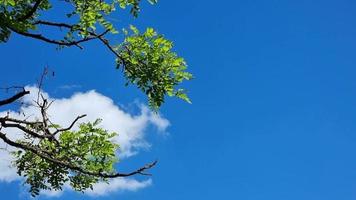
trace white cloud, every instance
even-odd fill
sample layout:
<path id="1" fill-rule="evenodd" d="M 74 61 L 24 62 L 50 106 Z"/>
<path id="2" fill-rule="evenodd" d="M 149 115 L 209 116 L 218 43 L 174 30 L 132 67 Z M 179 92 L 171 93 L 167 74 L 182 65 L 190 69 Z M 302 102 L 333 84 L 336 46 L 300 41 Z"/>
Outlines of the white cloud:
<path id="1" fill-rule="evenodd" d="M 131 178 L 117 178 L 113 179 L 111 179 L 108 183 L 102 182 L 95 184 L 94 183 L 93 190 L 87 189 L 84 194 L 95 197 L 96 196 L 105 196 L 109 195 L 113 193 L 129 191 L 133 192 L 147 187 L 151 185 L 152 185 L 152 179 L 148 179 L 143 181 L 139 181 Z M 65 191 L 69 191 L 71 190 L 70 186 L 67 184 L 62 188 L 63 190 L 64 191 L 56 190 L 46 191 L 42 191 L 41 194 L 48 197 L 59 197 Z"/>
<path id="2" fill-rule="evenodd" d="M 120 149 L 118 154 L 121 159 L 134 155 L 142 148 L 147 148 L 151 145 L 145 139 L 145 132 L 148 126 L 153 126 L 157 128 L 158 132 L 164 133 L 166 129 L 169 125 L 169 121 L 158 114 L 153 113 L 144 105 L 139 105 L 140 113 L 136 115 L 130 114 L 114 104 L 113 100 L 93 90 L 83 93 L 75 93 L 71 98 L 53 99 L 47 93 L 43 93 L 44 96 L 54 101 L 48 112 L 52 122 L 65 127 L 71 123 L 78 115 L 87 114 L 87 117 L 79 122 L 93 121 L 99 118 L 103 120 L 101 126 L 107 130 L 117 132 L 118 134 L 113 141 L 120 145 Z M 151 180 L 139 181 L 132 179 L 115 179 L 110 181 L 109 186 L 105 183 L 99 183 L 94 187 L 94 191 L 88 191 L 87 193 L 93 195 L 100 195 L 115 191 L 133 191 L 147 186 L 151 184 Z M 8 182 L 21 179 L 16 173 L 15 169 L 10 167 L 12 158 L 7 151 L 0 150 L 0 181 Z M 27 117 L 34 119 L 39 117 L 39 111 L 35 107 L 26 105 L 19 109 L 27 116 L 23 116 L 18 113 L 13 111 L 9 111 L 10 117 L 23 118 Z M 37 88 L 33 87 L 27 87 L 26 89 L 31 91 L 31 94 L 24 97 L 23 100 L 26 104 L 31 104 L 37 96 Z M 6 132 L 9 137 L 14 139 L 22 136 L 14 129 L 10 129 Z M 55 196 L 61 193 L 58 192 L 53 191 L 49 193 L 47 191 L 45 195 Z M 6 115 L 8 111 L 0 112 L 0 116 Z M 6 146 L 1 140 L 0 142 L 0 148 Z M 13 150 L 13 147 L 8 147 L 7 150 Z"/>
<path id="3" fill-rule="evenodd" d="M 58 89 L 66 90 L 79 89 L 81 88 L 81 85 L 73 84 L 69 85 L 63 85 L 58 87 Z"/>
<path id="4" fill-rule="evenodd" d="M 0 166 L 0 181 L 10 182 L 18 179 L 18 176 L 15 169 L 12 167 L 11 166 L 12 156 L 7 152 L 9 151 L 1 150 L 0 151 L 0 155 L 1 159 Z M 13 148 L 7 147 L 6 146 L 7 150 L 13 150 Z M 1 141 L 1 147 L 5 147 Z"/>
<path id="5" fill-rule="evenodd" d="M 107 195 L 113 192 L 131 191 L 135 191 L 146 187 L 151 185 L 153 180 L 149 179 L 144 181 L 138 181 L 134 179 L 124 178 L 118 178 L 116 179 L 112 179 L 109 183 L 109 184 L 101 182 L 94 185 L 94 189 L 92 190 L 88 190 L 85 192 L 89 195 L 94 196 L 100 196 Z"/>

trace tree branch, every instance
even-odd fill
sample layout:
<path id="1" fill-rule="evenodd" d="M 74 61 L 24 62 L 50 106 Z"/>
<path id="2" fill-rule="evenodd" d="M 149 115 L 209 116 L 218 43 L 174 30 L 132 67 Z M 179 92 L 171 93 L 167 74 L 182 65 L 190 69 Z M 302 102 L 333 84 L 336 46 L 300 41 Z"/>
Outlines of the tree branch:
<path id="1" fill-rule="evenodd" d="M 71 129 L 72 129 L 72 128 L 78 120 L 87 116 L 88 115 L 81 115 L 79 116 L 70 124 L 71 125 L 66 128 L 58 129 L 52 134 L 54 135 L 58 134 L 60 132 L 67 131 Z"/>
<path id="2" fill-rule="evenodd" d="M 114 49 L 110 44 L 108 40 L 103 37 L 109 30 L 106 30 L 104 33 L 100 34 L 99 35 L 93 32 L 89 31 L 89 33 L 92 37 L 94 39 L 98 39 L 119 59 L 123 62 L 125 62 L 118 53 L 118 52 L 114 50 Z M 71 24 L 59 22 L 54 22 L 41 20 L 38 20 L 32 24 L 35 25 L 41 25 L 52 26 L 61 28 L 65 28 L 72 29 L 76 26 L 75 24 Z M 31 35 L 33 36 L 27 35 L 30 37 L 41 37 L 41 40 L 43 40 L 47 42 L 57 44 L 61 42 L 62 41 L 50 41 L 42 36 L 38 34 L 36 35 Z M 78 29 L 78 31 L 82 31 L 83 30 Z M 67 45 L 65 46 L 69 46 L 71 45 Z M 64 44 L 59 44 L 62 45 Z"/>
<path id="3" fill-rule="evenodd" d="M 34 122 L 32 122 L 24 120 L 14 119 L 15 118 L 10 118 L 6 116 L 5 118 L 1 118 L 0 117 L 0 121 L 3 119 L 5 120 L 3 121 L 7 121 L 21 124 L 30 125 L 39 125 L 42 123 L 38 121 Z"/>
<path id="4" fill-rule="evenodd" d="M 0 121 L 1 126 L 5 128 L 16 128 L 36 138 L 43 138 L 41 139 L 48 138 L 52 138 L 52 136 L 50 135 L 42 135 L 35 132 L 19 124 L 13 123 L 6 123 L 6 118 L 1 118 Z"/>
<path id="5" fill-rule="evenodd" d="M 40 157 L 44 159 L 49 161 L 77 172 L 92 176 L 103 178 L 110 178 L 125 177 L 132 176 L 137 174 L 146 175 L 148 175 L 143 172 L 151 168 L 156 165 L 158 161 L 155 161 L 144 166 L 136 170 L 129 173 L 122 173 L 108 174 L 100 172 L 94 172 L 88 171 L 72 164 L 62 160 L 59 160 L 50 156 L 51 154 L 48 152 L 44 152 L 41 150 L 36 148 L 36 147 L 13 141 L 6 137 L 6 134 L 0 132 L 0 137 L 3 141 L 12 146 L 15 147 L 22 149 L 26 151 L 30 151 Z"/>
<path id="6" fill-rule="evenodd" d="M 92 37 L 88 37 L 78 40 L 72 41 L 68 41 L 56 40 L 45 37 L 43 35 L 20 31 L 15 29 L 15 28 L 8 26 L 7 26 L 10 30 L 20 35 L 33 38 L 36 39 L 49 43 L 58 45 L 67 46 L 77 46 L 81 49 L 83 48 L 78 45 L 81 43 L 86 42 L 97 38 L 104 35 L 110 31 L 108 30 L 107 30 L 100 34 Z"/>
<path id="7" fill-rule="evenodd" d="M 71 24 L 70 24 L 59 22 L 53 22 L 41 20 L 39 20 L 35 22 L 34 21 L 33 25 L 42 25 L 53 26 L 61 28 L 63 27 L 65 28 L 72 29 L 77 25 Z M 123 60 L 120 56 L 114 49 L 110 44 L 108 40 L 103 37 L 105 35 L 103 34 L 99 35 L 93 32 L 89 31 L 89 34 L 94 37 L 100 40 L 104 45 L 105 46 L 117 57 L 121 60 L 123 61 Z"/>
<path id="8" fill-rule="evenodd" d="M 2 106 L 12 103 L 17 100 L 26 95 L 30 93 L 30 92 L 23 89 L 24 90 L 20 92 L 9 98 L 4 100 L 0 100 L 0 106 Z"/>
<path id="9" fill-rule="evenodd" d="M 39 20 L 35 22 L 34 21 L 33 25 L 42 25 L 53 26 L 61 28 L 62 27 L 70 29 L 74 28 L 75 25 L 73 25 L 65 23 L 52 22 L 48 21 Z"/>

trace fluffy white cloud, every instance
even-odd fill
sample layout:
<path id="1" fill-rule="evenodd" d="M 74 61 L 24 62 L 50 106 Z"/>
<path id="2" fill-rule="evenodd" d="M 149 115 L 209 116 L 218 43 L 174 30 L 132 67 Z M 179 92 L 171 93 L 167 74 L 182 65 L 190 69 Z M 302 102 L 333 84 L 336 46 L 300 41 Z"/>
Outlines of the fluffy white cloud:
<path id="1" fill-rule="evenodd" d="M 124 178 L 119 178 L 117 179 L 112 179 L 109 184 L 103 183 L 98 183 L 94 186 L 94 190 L 88 190 L 85 192 L 89 195 L 94 196 L 101 196 L 110 194 L 112 192 L 131 191 L 135 191 L 139 189 L 144 188 L 152 184 L 152 180 L 150 179 L 143 181 L 138 181 L 134 179 Z"/>
<path id="2" fill-rule="evenodd" d="M 64 126 L 69 125 L 78 115 L 87 114 L 87 117 L 79 122 L 93 121 L 99 118 L 103 120 L 101 126 L 107 130 L 117 132 L 118 134 L 113 141 L 120 145 L 120 149 L 118 154 L 121 159 L 134 155 L 142 148 L 147 148 L 151 145 L 145 140 L 145 130 L 151 125 L 157 128 L 158 132 L 165 133 L 166 128 L 169 126 L 169 121 L 158 114 L 153 113 L 145 106 L 139 104 L 140 114 L 133 115 L 114 104 L 113 100 L 93 90 L 83 93 L 75 93 L 71 98 L 53 99 L 47 93 L 43 93 L 44 96 L 54 101 L 48 112 L 52 122 Z M 139 181 L 132 179 L 114 179 L 108 184 L 104 183 L 100 183 L 95 186 L 93 191 L 87 191 L 88 194 L 95 195 L 101 195 L 113 191 L 133 191 L 147 186 L 151 184 L 151 180 Z M 12 156 L 7 152 L 13 150 L 13 147 L 8 147 L 0 140 L 0 148 L 6 148 L 8 151 L 0 150 L 0 181 L 10 182 L 19 179 L 14 168 L 11 165 Z M 8 111 L 0 112 L 0 117 L 9 113 L 11 117 L 22 118 L 28 117 L 34 119 L 39 117 L 39 111 L 33 106 L 29 106 L 37 96 L 37 88 L 33 87 L 27 87 L 26 89 L 31 91 L 31 94 L 24 97 L 24 106 L 20 107 L 21 113 L 26 113 L 26 116 L 13 111 Z M 6 133 L 11 138 L 15 139 L 22 136 L 15 130 L 8 129 Z M 55 196 L 59 194 L 58 192 L 45 193 L 51 196 Z"/>

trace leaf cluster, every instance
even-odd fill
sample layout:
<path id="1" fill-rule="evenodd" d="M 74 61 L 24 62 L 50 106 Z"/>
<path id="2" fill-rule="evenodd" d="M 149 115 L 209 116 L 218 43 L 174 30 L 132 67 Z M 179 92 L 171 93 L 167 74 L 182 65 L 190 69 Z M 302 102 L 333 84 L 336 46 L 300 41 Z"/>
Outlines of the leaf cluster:
<path id="1" fill-rule="evenodd" d="M 189 80 L 193 77 L 190 73 L 185 71 L 187 67 L 186 63 L 183 58 L 177 56 L 176 53 L 172 52 L 173 43 L 166 39 L 151 28 L 147 28 L 145 32 L 141 34 L 136 27 L 130 26 L 132 34 L 129 35 L 128 31 L 125 32 L 127 36 L 124 42 L 117 47 L 120 57 L 117 61 L 117 65 L 118 67 L 122 66 L 124 69 L 124 73 L 129 83 L 134 84 L 145 93 L 147 94 L 150 106 L 155 109 L 158 109 L 164 101 L 164 97 L 167 93 L 170 96 L 176 96 L 190 103 L 190 101 L 183 89 L 176 89 L 176 86 L 185 80 Z"/>
<path id="2" fill-rule="evenodd" d="M 73 170 L 67 166 L 74 166 L 89 172 L 95 172 L 111 174 L 115 172 L 114 165 L 117 161 L 115 154 L 118 147 L 111 140 L 117 133 L 110 133 L 103 129 L 97 127 L 101 120 L 98 120 L 93 123 L 86 123 L 80 124 L 78 131 L 65 131 L 60 134 L 57 141 L 49 139 L 43 139 L 37 142 L 29 139 L 18 141 L 24 144 L 33 146 L 42 154 L 44 154 L 63 163 L 62 165 L 50 161 L 39 156 L 33 152 L 29 151 L 21 151 L 14 152 L 16 159 L 13 164 L 17 167 L 18 174 L 25 177 L 25 183 L 30 185 L 30 191 L 33 196 L 38 195 L 41 190 L 47 190 L 52 189 L 57 190 L 61 190 L 64 183 L 69 181 L 72 188 L 78 191 L 84 191 L 85 189 L 92 188 L 93 184 L 106 179 L 95 176 L 86 174 L 79 171 Z"/>
<path id="3" fill-rule="evenodd" d="M 113 33 L 117 33 L 112 23 L 105 18 L 116 10 L 118 7 L 124 9 L 130 6 L 130 13 L 137 18 L 140 11 L 140 0 L 112 0 L 108 1 L 96 0 L 64 0 L 63 2 L 70 5 L 73 9 L 66 12 L 65 16 L 69 18 L 73 18 L 77 20 L 77 23 L 67 33 L 65 39 L 68 40 L 72 39 L 76 35 L 83 37 L 89 36 L 89 31 L 95 31 L 98 26 L 109 30 Z M 44 11 L 46 11 L 52 8 L 52 3 L 48 0 L 0 0 L 0 42 L 6 42 L 9 37 L 11 32 L 8 27 L 9 26 L 17 30 L 25 32 L 29 30 L 37 30 L 36 21 Z M 31 13 L 33 8 L 38 2 L 38 6 L 32 15 L 26 16 L 26 15 Z M 157 3 L 157 0 L 147 0 L 152 4 Z"/>

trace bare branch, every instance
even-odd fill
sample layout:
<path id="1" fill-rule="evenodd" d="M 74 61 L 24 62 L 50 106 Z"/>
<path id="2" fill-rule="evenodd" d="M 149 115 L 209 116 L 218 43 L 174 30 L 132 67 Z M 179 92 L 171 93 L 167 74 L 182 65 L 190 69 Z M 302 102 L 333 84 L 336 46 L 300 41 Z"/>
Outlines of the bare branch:
<path id="1" fill-rule="evenodd" d="M 39 20 L 35 22 L 34 21 L 33 25 L 41 25 L 54 26 L 56 27 L 63 28 L 61 27 L 71 29 L 75 27 L 75 25 L 68 24 L 66 23 L 51 22 L 49 21 Z"/>
<path id="2" fill-rule="evenodd" d="M 114 48 L 114 47 L 111 46 L 108 40 L 103 37 L 104 36 L 99 36 L 98 38 L 112 53 L 119 59 L 120 59 L 124 66 L 126 66 L 126 62 Z M 126 68 L 126 70 L 130 70 L 128 69 Z"/>
<path id="3" fill-rule="evenodd" d="M 52 138 L 52 136 L 50 135 L 42 135 L 35 132 L 19 124 L 15 123 L 6 123 L 6 118 L 1 118 L 0 121 L 1 126 L 5 128 L 16 128 L 36 138 L 43 138 L 41 139 L 48 138 Z"/>
<path id="4" fill-rule="evenodd" d="M 135 171 L 128 173 L 119 173 L 111 175 L 107 174 L 103 174 L 99 177 L 109 178 L 124 177 L 126 177 L 138 174 L 145 175 L 151 175 L 149 174 L 143 173 L 147 170 L 150 169 L 155 166 L 158 162 L 157 160 L 153 162 L 145 165 L 145 166 L 140 168 Z"/>
<path id="5" fill-rule="evenodd" d="M 44 68 L 39 80 L 38 79 L 37 88 L 38 88 L 37 95 L 36 104 L 37 102 L 38 106 L 40 106 L 39 103 L 39 99 L 41 95 L 41 91 L 43 84 L 44 79 L 45 77 L 48 73 L 48 68 L 47 66 L 45 67 Z"/>
<path id="6" fill-rule="evenodd" d="M 15 119 L 13 118 L 6 117 L 4 118 L 0 118 L 0 122 L 2 120 L 16 123 L 28 125 L 32 125 L 32 126 L 36 125 L 40 125 L 42 123 L 38 121 L 32 122 L 24 120 Z"/>
<path id="7" fill-rule="evenodd" d="M 65 28 L 72 29 L 76 26 L 75 24 L 71 24 L 59 22 L 53 22 L 41 20 L 39 20 L 35 22 L 34 21 L 33 25 L 44 25 L 57 27 L 61 28 Z M 105 46 L 118 58 L 123 61 L 123 60 L 120 55 L 119 55 L 117 51 L 115 51 L 113 47 L 110 44 L 108 40 L 103 37 L 106 34 L 101 34 L 99 35 L 93 32 L 89 31 L 89 34 L 93 37 L 100 40 L 104 45 Z M 79 29 L 78 29 L 78 31 L 84 31 Z M 108 31 L 110 30 L 105 30 Z"/>
<path id="8" fill-rule="evenodd" d="M 71 125 L 66 128 L 56 130 L 53 134 L 54 135 L 58 134 L 60 132 L 67 131 L 73 128 L 73 127 L 78 120 L 87 116 L 88 115 L 83 114 L 85 115 L 81 115 L 77 117 L 76 118 L 71 124 L 69 124 Z"/>
<path id="9" fill-rule="evenodd" d="M 101 36 L 98 37 L 98 38 L 110 51 L 120 59 L 121 59 L 121 57 L 114 49 L 110 44 L 108 40 Z M 92 32 L 91 34 L 93 34 Z"/>
<path id="10" fill-rule="evenodd" d="M 0 101 L 0 106 L 2 106 L 13 103 L 14 102 L 24 96 L 30 93 L 30 92 L 25 90 L 24 88 L 23 91 L 22 91 L 7 99 L 1 100 Z"/>
<path id="11" fill-rule="evenodd" d="M 110 31 L 108 30 L 107 30 L 100 34 L 96 36 L 88 37 L 83 38 L 83 39 L 72 41 L 70 41 L 56 40 L 48 38 L 40 34 L 31 33 L 18 30 L 12 27 L 8 26 L 9 29 L 14 32 L 20 35 L 24 36 L 29 37 L 43 41 L 48 43 L 53 44 L 64 46 L 78 46 L 81 50 L 82 48 L 79 44 L 92 40 L 96 39 L 99 37 L 104 35 Z"/>

